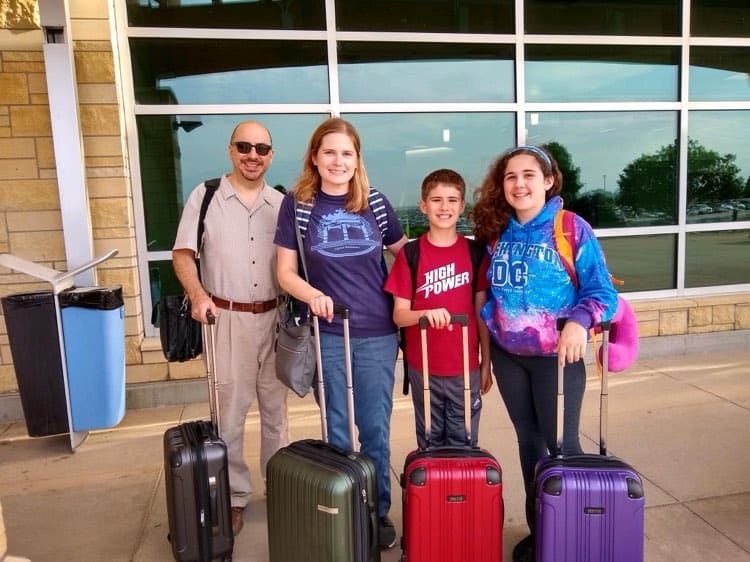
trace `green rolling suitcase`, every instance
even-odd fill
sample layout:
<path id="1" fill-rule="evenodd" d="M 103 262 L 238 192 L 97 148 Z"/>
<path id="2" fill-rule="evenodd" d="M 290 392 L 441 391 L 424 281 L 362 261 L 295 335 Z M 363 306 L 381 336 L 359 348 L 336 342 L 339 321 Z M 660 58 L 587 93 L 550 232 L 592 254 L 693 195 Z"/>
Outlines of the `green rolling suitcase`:
<path id="1" fill-rule="evenodd" d="M 267 506 L 270 562 L 379 562 L 376 476 L 374 463 L 363 454 L 354 451 L 353 394 L 351 380 L 351 364 L 349 352 L 348 310 L 341 309 L 344 320 L 344 337 L 347 350 L 346 368 L 350 419 L 351 450 L 342 450 L 327 443 L 327 426 L 318 334 L 317 316 L 314 318 L 323 440 L 303 440 L 294 442 L 276 452 L 267 465 Z"/>

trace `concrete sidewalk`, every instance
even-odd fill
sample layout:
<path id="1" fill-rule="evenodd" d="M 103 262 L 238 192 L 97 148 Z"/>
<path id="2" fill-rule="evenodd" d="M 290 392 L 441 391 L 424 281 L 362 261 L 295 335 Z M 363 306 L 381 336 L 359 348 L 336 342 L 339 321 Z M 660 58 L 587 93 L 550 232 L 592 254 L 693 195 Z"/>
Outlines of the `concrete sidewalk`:
<path id="1" fill-rule="evenodd" d="M 644 478 L 646 496 L 645 559 L 650 562 L 750 561 L 750 350 L 642 359 L 626 373 L 610 378 L 609 450 L 632 464 Z M 0 425 L 0 494 L 8 537 L 8 553 L 38 561 L 127 561 L 156 562 L 173 560 L 168 542 L 163 469 L 162 435 L 167 428 L 182 421 L 207 417 L 207 404 L 191 405 L 127 411 L 124 421 L 115 429 L 92 432 L 76 453 L 70 453 L 68 435 L 33 439 L 27 436 L 23 422 Z M 484 401 L 479 442 L 493 453 L 503 465 L 505 506 L 504 559 L 509 561 L 513 545 L 528 532 L 524 524 L 522 490 L 515 435 L 495 385 Z M 236 542 L 233 560 L 240 562 L 268 561 L 264 500 L 257 453 L 258 418 L 256 410 L 247 418 L 247 452 L 257 490 L 245 514 L 245 527 Z M 401 497 L 398 479 L 406 455 L 415 445 L 411 397 L 404 397 L 397 382 L 392 423 L 392 449 L 393 521 L 401 529 Z M 319 416 L 314 401 L 289 395 L 292 438 L 319 437 Z M 584 450 L 597 452 L 599 386 L 594 369 L 590 369 L 582 422 Z M 383 562 L 399 560 L 399 547 L 383 553 Z"/>

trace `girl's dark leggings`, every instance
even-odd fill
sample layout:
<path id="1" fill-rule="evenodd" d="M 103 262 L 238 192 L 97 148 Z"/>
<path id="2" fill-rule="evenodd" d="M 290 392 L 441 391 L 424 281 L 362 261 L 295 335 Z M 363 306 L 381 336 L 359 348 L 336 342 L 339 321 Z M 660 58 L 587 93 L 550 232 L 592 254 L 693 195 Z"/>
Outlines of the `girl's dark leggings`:
<path id="1" fill-rule="evenodd" d="M 557 357 L 512 355 L 493 343 L 491 347 L 492 365 L 500 393 L 505 404 L 517 435 L 521 468 L 526 490 L 526 515 L 529 526 L 533 531 L 534 515 L 534 470 L 538 461 L 555 450 L 556 438 Z M 579 437 L 580 412 L 586 383 L 585 367 L 582 360 L 565 366 L 564 373 L 564 410 L 563 455 L 582 454 Z"/>

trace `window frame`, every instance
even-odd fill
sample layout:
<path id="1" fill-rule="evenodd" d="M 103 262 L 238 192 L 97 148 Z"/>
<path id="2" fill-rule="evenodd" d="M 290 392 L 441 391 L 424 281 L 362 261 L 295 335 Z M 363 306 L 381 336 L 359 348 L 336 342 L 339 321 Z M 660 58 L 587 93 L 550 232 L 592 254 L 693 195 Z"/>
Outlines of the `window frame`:
<path id="1" fill-rule="evenodd" d="M 513 112 L 516 119 L 516 143 L 524 144 L 526 116 L 529 112 L 601 111 L 677 111 L 679 132 L 679 183 L 677 220 L 675 225 L 596 229 L 599 238 L 661 234 L 677 235 L 676 286 L 672 289 L 626 293 L 629 297 L 646 299 L 710 295 L 750 291 L 750 283 L 694 288 L 685 288 L 686 237 L 687 233 L 749 229 L 750 221 L 688 224 L 686 218 L 688 114 L 692 110 L 750 110 L 750 101 L 727 102 L 691 101 L 687 98 L 690 68 L 690 47 L 695 46 L 750 46 L 750 37 L 690 37 L 690 15 L 684 8 L 689 6 L 689 0 L 683 0 L 682 34 L 673 37 L 649 36 L 589 36 L 524 34 L 524 0 L 516 0 L 515 34 L 416 33 L 336 31 L 334 0 L 326 0 L 326 29 L 318 31 L 251 29 L 228 29 L 140 28 L 128 26 L 124 3 L 115 3 L 123 112 L 127 138 L 134 209 L 139 276 L 143 310 L 150 311 L 152 306 L 149 288 L 149 261 L 171 260 L 171 252 L 149 252 L 146 244 L 136 115 L 260 114 L 311 113 L 338 115 L 356 113 L 408 113 Z M 328 57 L 328 83 L 330 98 L 328 103 L 309 104 L 145 105 L 135 103 L 128 40 L 133 37 L 227 39 L 313 40 L 326 42 Z M 502 44 L 515 46 L 515 101 L 506 103 L 342 103 L 339 97 L 337 47 L 339 41 L 356 42 L 420 42 Z M 525 44 L 675 46 L 680 48 L 678 100 L 666 102 L 574 102 L 532 103 L 525 100 L 524 83 Z M 144 314 L 145 336 L 156 336 L 159 330 L 149 324 L 148 314 Z"/>

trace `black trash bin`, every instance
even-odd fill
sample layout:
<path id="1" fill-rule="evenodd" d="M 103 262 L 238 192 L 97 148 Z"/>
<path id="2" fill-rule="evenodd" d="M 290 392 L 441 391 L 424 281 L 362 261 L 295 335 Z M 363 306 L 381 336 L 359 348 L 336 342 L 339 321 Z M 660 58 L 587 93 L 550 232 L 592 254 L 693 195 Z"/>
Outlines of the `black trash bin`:
<path id="1" fill-rule="evenodd" d="M 67 407 L 54 298 L 52 290 L 11 295 L 3 298 L 2 302 L 9 342 L 28 434 L 33 437 L 41 437 L 69 432 Z"/>

